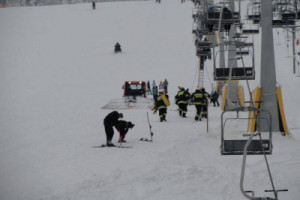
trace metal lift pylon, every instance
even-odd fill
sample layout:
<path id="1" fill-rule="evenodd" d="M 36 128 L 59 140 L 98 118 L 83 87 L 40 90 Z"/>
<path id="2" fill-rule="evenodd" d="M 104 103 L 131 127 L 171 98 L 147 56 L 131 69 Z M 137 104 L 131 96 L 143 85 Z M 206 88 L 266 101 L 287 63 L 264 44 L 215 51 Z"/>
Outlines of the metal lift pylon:
<path id="1" fill-rule="evenodd" d="M 261 99 L 262 103 L 260 104 L 260 108 L 264 110 L 268 110 L 271 114 L 272 118 L 272 131 L 279 131 L 279 120 L 277 103 L 276 94 L 276 77 L 275 62 L 274 51 L 273 36 L 272 21 L 273 17 L 272 6 L 272 0 L 262 0 L 261 3 L 261 27 L 262 31 L 261 42 L 261 84 Z M 262 121 L 261 124 L 261 131 L 268 131 L 268 127 L 266 123 Z"/>

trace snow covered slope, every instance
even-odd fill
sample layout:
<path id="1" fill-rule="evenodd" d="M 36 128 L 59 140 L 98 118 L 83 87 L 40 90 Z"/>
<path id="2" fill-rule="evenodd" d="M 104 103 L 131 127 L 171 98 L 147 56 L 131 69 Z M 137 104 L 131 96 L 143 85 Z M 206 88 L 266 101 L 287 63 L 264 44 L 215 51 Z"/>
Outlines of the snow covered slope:
<path id="1" fill-rule="evenodd" d="M 221 156 L 219 151 L 220 141 L 220 108 L 209 107 L 209 132 L 206 132 L 206 122 L 194 122 L 194 108 L 190 105 L 187 119 L 179 118 L 173 100 L 179 85 L 194 90 L 198 61 L 196 57 L 192 31 L 192 3 L 169 0 L 162 0 L 162 4 L 157 4 L 153 1 L 139 2 L 131 2 L 97 3 L 97 10 L 91 10 L 91 4 L 38 7 L 9 8 L 0 10 L 0 124 L 0 200 L 63 200 L 68 199 L 83 200 L 183 200 L 223 200 L 244 199 L 239 190 L 239 181 L 242 156 Z M 292 136 L 282 137 L 279 132 L 273 135 L 274 148 L 273 155 L 268 156 L 276 189 L 289 189 L 289 192 L 279 194 L 280 199 L 298 200 L 300 195 L 300 139 L 299 134 L 300 113 L 298 88 L 300 79 L 292 74 L 291 59 L 286 57 L 291 50 L 283 46 L 276 46 L 276 57 L 278 81 L 282 86 L 287 121 Z M 147 109 L 119 110 L 124 113 L 124 119 L 132 121 L 136 125 L 127 135 L 128 145 L 134 147 L 129 149 L 92 148 L 105 142 L 103 119 L 111 110 L 100 109 L 111 100 L 122 96 L 122 85 L 126 80 L 163 81 L 166 77 L 169 82 L 169 92 L 172 104 L 168 111 L 166 123 L 160 123 L 157 116 Z M 247 168 L 245 187 L 260 196 L 265 196 L 264 189 L 271 189 L 263 156 L 250 156 L 247 161 Z M 150 137 L 146 115 L 149 112 L 154 134 L 154 143 L 139 142 L 140 137 Z M 245 124 L 230 124 L 227 131 L 239 134 L 245 131 Z M 117 41 L 122 45 L 123 53 L 116 56 L 113 52 L 113 46 Z M 210 93 L 211 74 L 205 80 L 205 86 Z M 205 74 L 212 73 L 212 65 L 208 61 Z M 256 47 L 257 55 L 257 71 L 259 71 L 259 55 L 260 47 Z M 279 30 L 279 38 L 284 41 L 286 33 Z M 118 135 L 115 131 L 113 143 L 117 143 Z M 256 82 L 251 83 L 252 89 L 256 86 Z"/>

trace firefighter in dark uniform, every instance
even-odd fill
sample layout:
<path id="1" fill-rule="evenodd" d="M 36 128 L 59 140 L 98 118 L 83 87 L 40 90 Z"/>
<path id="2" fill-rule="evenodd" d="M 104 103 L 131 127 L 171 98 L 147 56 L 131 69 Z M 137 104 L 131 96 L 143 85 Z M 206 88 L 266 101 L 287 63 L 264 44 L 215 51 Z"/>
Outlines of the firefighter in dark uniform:
<path id="1" fill-rule="evenodd" d="M 196 113 L 195 118 L 196 121 L 199 120 L 201 121 L 201 116 L 207 118 L 207 108 L 209 95 L 205 90 L 203 87 L 201 90 L 198 87 L 194 93 L 193 93 L 191 97 L 193 105 L 195 105 L 196 109 Z"/>
<path id="2" fill-rule="evenodd" d="M 113 126 L 114 126 L 118 129 L 119 122 L 119 118 L 123 118 L 123 114 L 121 113 L 116 112 L 118 111 L 114 111 L 110 113 L 104 118 L 104 124 L 106 135 L 107 142 L 107 146 L 116 146 L 111 142 L 114 134 Z"/>
<path id="3" fill-rule="evenodd" d="M 195 104 L 196 112 L 195 119 L 196 121 L 199 120 L 201 121 L 201 115 L 200 117 L 202 106 L 202 104 L 203 94 L 201 93 L 199 88 L 197 88 L 193 94 L 191 96 L 191 101 L 194 106 Z"/>
<path id="4" fill-rule="evenodd" d="M 167 111 L 167 106 L 164 102 L 162 98 L 163 91 L 159 91 L 159 94 L 155 101 L 155 106 L 153 110 L 154 110 L 154 115 L 157 111 L 158 110 L 159 112 L 160 122 L 167 121 L 166 119 Z M 168 95 L 164 95 L 167 97 L 168 99 Z"/>
<path id="5" fill-rule="evenodd" d="M 175 102 L 179 107 L 179 115 L 185 118 L 186 118 L 187 109 L 188 103 L 190 96 L 189 92 L 182 87 L 180 87 L 180 90 L 175 97 Z"/>
<path id="6" fill-rule="evenodd" d="M 201 113 L 202 117 L 207 118 L 208 102 L 208 98 L 209 100 L 210 96 L 205 90 L 205 88 L 201 88 L 200 92 L 201 92 L 203 96 L 202 107 Z"/>
<path id="7" fill-rule="evenodd" d="M 123 142 L 127 142 L 124 139 L 130 127 L 131 130 L 135 125 L 131 122 L 130 121 L 128 122 L 123 120 L 119 120 L 118 126 L 116 127 L 120 134 L 120 139 L 118 141 L 119 143 Z"/>

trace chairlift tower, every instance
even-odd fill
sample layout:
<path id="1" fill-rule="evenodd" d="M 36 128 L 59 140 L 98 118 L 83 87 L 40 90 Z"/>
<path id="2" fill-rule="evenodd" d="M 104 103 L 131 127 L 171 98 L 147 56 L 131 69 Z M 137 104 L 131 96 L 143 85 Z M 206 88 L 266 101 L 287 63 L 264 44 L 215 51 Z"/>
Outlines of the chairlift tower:
<path id="1" fill-rule="evenodd" d="M 238 91 L 237 93 L 238 82 L 233 82 L 230 80 L 228 80 L 228 92 L 226 104 L 226 109 L 230 110 L 235 108 L 239 106 L 239 105 L 231 103 L 234 102 L 238 102 Z M 229 45 L 228 48 L 228 65 L 226 66 L 233 68 L 237 68 L 236 51 L 236 45 Z M 233 38 L 236 32 L 236 28 L 235 24 L 232 24 L 229 33 L 229 41 L 231 41 L 235 38 Z M 234 13 L 235 11 L 235 9 L 234 0 L 231 0 L 231 9 Z"/>
<path id="2" fill-rule="evenodd" d="M 275 59 L 274 55 L 273 32 L 272 23 L 273 19 L 272 4 L 272 0 L 262 0 L 261 3 L 261 21 L 260 19 L 262 33 L 261 36 L 261 75 L 260 73 L 261 79 L 261 99 L 262 103 L 260 104 L 260 108 L 264 110 L 268 110 L 271 114 L 272 120 L 272 131 L 279 131 L 279 120 L 277 103 L 276 94 L 276 80 Z M 261 131 L 268 131 L 268 122 L 265 120 L 261 120 L 260 125 Z M 263 118 L 265 116 L 260 116 Z"/>

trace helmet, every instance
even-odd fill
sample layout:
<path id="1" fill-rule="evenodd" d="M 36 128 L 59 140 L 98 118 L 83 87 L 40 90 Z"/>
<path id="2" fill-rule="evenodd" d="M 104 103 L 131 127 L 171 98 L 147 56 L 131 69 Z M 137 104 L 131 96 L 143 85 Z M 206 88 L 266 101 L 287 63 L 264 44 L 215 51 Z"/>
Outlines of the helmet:
<path id="1" fill-rule="evenodd" d="M 129 120 L 128 125 L 128 127 L 131 128 L 133 128 L 135 125 L 131 122 Z"/>

